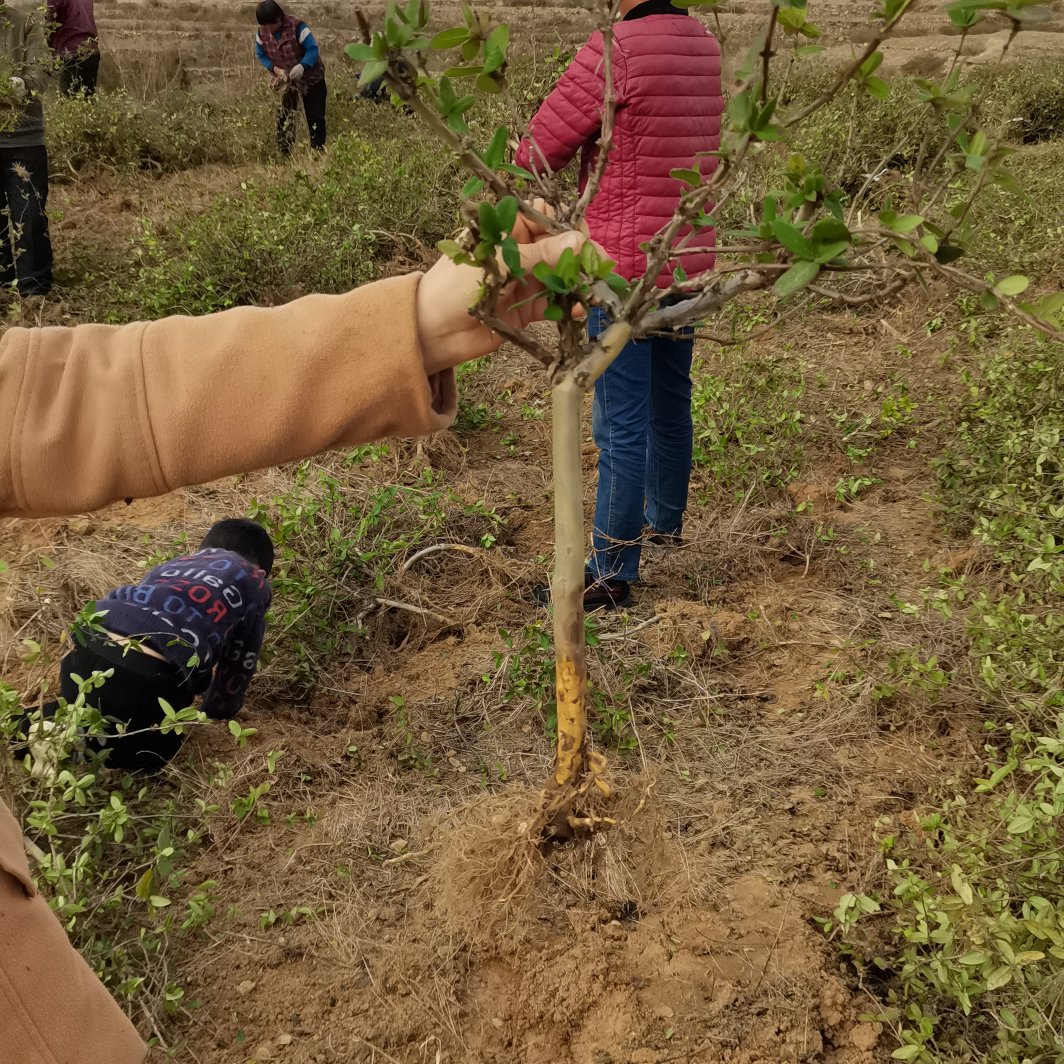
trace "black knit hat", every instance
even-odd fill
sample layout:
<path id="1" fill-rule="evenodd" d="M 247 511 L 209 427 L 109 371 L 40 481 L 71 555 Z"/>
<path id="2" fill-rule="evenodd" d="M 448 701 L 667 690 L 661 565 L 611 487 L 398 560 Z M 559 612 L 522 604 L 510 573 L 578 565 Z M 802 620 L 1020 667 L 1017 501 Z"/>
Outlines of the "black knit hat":
<path id="1" fill-rule="evenodd" d="M 256 9 L 256 20 L 259 25 L 266 25 L 275 23 L 284 19 L 284 12 L 280 5 L 273 0 L 263 0 L 258 5 Z"/>

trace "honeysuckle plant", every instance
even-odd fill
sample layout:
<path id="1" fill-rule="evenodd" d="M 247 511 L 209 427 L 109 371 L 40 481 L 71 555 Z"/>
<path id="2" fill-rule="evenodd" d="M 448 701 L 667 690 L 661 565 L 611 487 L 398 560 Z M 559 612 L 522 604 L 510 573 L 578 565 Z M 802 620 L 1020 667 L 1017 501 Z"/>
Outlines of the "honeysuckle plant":
<path id="1" fill-rule="evenodd" d="M 704 152 L 717 162 L 674 170 L 676 205 L 672 218 L 645 245 L 646 269 L 630 281 L 616 273 L 614 262 L 592 242 L 532 271 L 547 291 L 546 318 L 556 326 L 550 343 L 539 329 L 513 329 L 495 313 L 502 293 L 523 272 L 513 232 L 519 216 L 553 233 L 580 229 L 609 161 L 615 106 L 612 26 L 618 16 L 619 0 L 595 4 L 603 37 L 603 96 L 597 159 L 584 189 L 576 192 L 545 167 L 525 170 L 510 162 L 515 139 L 504 125 L 485 138 L 471 133 L 470 118 L 484 98 L 504 92 L 511 45 L 509 29 L 468 6 L 460 24 L 431 30 L 428 0 L 392 1 L 377 27 L 358 14 L 362 38 L 346 50 L 361 67 L 362 83 L 384 78 L 395 104 L 411 110 L 469 173 L 461 204 L 466 228 L 438 246 L 453 261 L 481 266 L 486 277 L 471 313 L 543 365 L 552 396 L 555 560 L 552 582 L 557 686 L 558 745 L 555 766 L 544 792 L 542 829 L 553 834 L 592 829 L 602 821 L 600 796 L 609 795 L 602 756 L 590 748 L 587 722 L 587 676 L 583 603 L 585 548 L 581 454 L 583 398 L 629 340 L 664 330 L 707 324 L 738 296 L 767 303 L 769 321 L 796 314 L 809 304 L 858 306 L 891 299 L 908 286 L 938 279 L 972 292 L 985 304 L 1052 336 L 1061 335 L 1064 294 L 1030 295 L 1029 279 L 1019 273 L 997 278 L 967 264 L 972 208 L 991 185 L 1015 189 L 1003 128 L 989 127 L 982 118 L 983 91 L 967 77 L 962 53 L 967 34 L 989 16 L 1002 20 L 1010 30 L 1002 58 L 1018 32 L 1049 15 L 1037 0 L 958 0 L 936 5 L 958 41 L 952 60 L 941 79 L 915 79 L 895 89 L 882 77 L 883 47 L 914 8 L 932 6 L 919 0 L 877 0 L 870 13 L 867 40 L 814 100 L 788 103 L 778 64 L 801 63 L 823 50 L 813 0 L 763 0 L 764 26 L 728 88 L 720 148 Z M 912 172 L 887 195 L 871 178 L 856 192 L 845 192 L 831 172 L 831 144 L 823 144 L 821 159 L 789 149 L 804 124 L 843 93 L 859 92 L 885 102 L 893 91 L 907 91 L 926 115 L 925 131 Z M 689 277 L 683 257 L 704 251 L 724 209 L 743 202 L 755 157 L 766 151 L 789 152 L 775 187 L 756 204 L 748 226 L 721 231 L 714 270 Z M 592 304 L 606 308 L 612 323 L 596 340 L 587 340 L 581 316 Z M 717 23 L 730 0 L 674 0 Z M 669 269 L 673 282 L 661 289 L 658 279 Z M 894 150 L 884 145 L 883 171 Z"/>

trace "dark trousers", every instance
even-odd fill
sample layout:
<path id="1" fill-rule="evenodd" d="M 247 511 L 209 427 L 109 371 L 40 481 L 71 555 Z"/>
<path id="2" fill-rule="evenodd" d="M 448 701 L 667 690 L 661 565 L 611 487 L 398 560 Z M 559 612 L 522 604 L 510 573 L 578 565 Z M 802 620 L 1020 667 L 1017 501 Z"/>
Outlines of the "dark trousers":
<path id="1" fill-rule="evenodd" d="M 60 92 L 66 96 L 84 95 L 90 97 L 95 94 L 99 72 L 101 59 L 98 51 L 85 54 L 77 53 L 64 59 L 60 67 L 59 84 Z"/>
<path id="2" fill-rule="evenodd" d="M 87 679 L 95 672 L 115 671 L 102 686 L 86 695 L 86 702 L 111 721 L 125 724 L 126 735 L 116 735 L 112 724 L 103 735 L 90 741 L 91 747 L 108 751 L 107 764 L 111 767 L 126 770 L 152 771 L 160 769 L 179 752 L 185 737 L 172 732 L 164 734 L 157 730 L 164 718 L 159 699 L 163 699 L 176 711 L 190 706 L 195 698 L 173 665 L 131 648 L 124 647 L 101 635 L 91 633 L 84 637 L 85 645 L 77 641 L 60 665 L 60 696 L 71 704 L 77 699 L 80 690 L 74 675 Z"/>
<path id="3" fill-rule="evenodd" d="M 46 211 L 49 188 L 47 151 L 44 146 L 17 148 L 0 146 L 0 286 L 9 287 L 16 282 L 21 296 L 45 295 L 51 290 L 53 258 Z"/>
<path id="4" fill-rule="evenodd" d="M 311 147 L 315 150 L 323 150 L 326 142 L 326 118 L 327 84 L 324 78 L 302 94 L 295 87 L 288 87 L 284 91 L 278 116 L 277 130 L 279 151 L 284 155 L 290 154 L 294 145 L 295 137 L 295 117 L 301 98 L 307 123 Z"/>

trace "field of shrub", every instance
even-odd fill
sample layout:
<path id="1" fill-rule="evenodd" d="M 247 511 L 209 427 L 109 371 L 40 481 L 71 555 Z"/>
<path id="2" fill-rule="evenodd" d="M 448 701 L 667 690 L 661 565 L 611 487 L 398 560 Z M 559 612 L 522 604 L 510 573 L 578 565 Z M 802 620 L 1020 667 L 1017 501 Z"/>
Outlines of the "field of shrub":
<path id="1" fill-rule="evenodd" d="M 602 852 L 574 852 L 491 938 L 477 933 L 479 895 L 462 896 L 470 861 L 491 888 L 493 843 L 518 823 L 519 805 L 477 823 L 476 811 L 544 778 L 556 729 L 548 618 L 528 601 L 550 560 L 549 406 L 535 368 L 509 348 L 463 369 L 455 430 L 420 443 L 392 441 L 77 519 L 0 524 L 0 736 L 52 688 L 65 634 L 86 602 L 198 538 L 215 518 L 250 513 L 269 527 L 279 551 L 267 650 L 246 711 L 226 729 L 177 714 L 194 737 L 172 770 L 148 782 L 76 762 L 72 732 L 98 726 L 81 700 L 65 711 L 54 780 L 31 776 L 21 755 L 0 760 L 0 786 L 24 819 L 40 881 L 70 935 L 163 1058 L 201 1062 L 543 1062 L 789 1061 L 1062 1064 L 1064 1041 L 1064 347 L 987 312 L 976 298 L 929 287 L 878 309 L 812 307 L 769 332 L 757 299 L 735 303 L 714 326 L 728 343 L 699 342 L 695 384 L 696 494 L 682 550 L 650 552 L 632 616 L 589 618 L 594 735 L 632 809 Z M 274 159 L 272 101 L 260 85 L 105 91 L 96 101 L 48 99 L 58 289 L 42 322 L 125 321 L 281 302 L 424 266 L 458 226 L 463 173 L 408 114 L 356 98 L 353 72 L 335 60 L 329 152 Z M 984 68 L 986 122 L 1005 124 L 1018 191 L 992 188 L 973 214 L 973 256 L 989 272 L 1023 271 L 1039 290 L 1062 286 L 1064 82 L 1058 63 Z M 923 134 L 911 93 L 917 73 L 892 75 L 889 100 L 849 94 L 817 115 L 801 136 L 839 145 L 835 171 L 843 191 L 879 180 L 885 201 L 911 171 Z M 567 62 L 568 43 L 552 42 L 513 63 L 508 91 L 475 120 L 475 135 L 531 110 Z M 728 204 L 726 224 L 740 226 L 788 161 L 771 150 L 754 160 L 745 200 Z M 789 75 L 793 99 L 815 98 L 835 69 L 822 58 Z M 473 809 L 463 850 L 448 830 Z"/>

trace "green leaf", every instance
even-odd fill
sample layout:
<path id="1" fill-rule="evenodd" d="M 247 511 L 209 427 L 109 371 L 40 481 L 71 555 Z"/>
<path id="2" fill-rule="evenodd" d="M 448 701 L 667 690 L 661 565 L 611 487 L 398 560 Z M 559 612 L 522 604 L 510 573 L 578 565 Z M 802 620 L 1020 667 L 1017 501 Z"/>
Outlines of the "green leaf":
<path id="1" fill-rule="evenodd" d="M 496 78 L 491 73 L 483 73 L 477 77 L 475 84 L 477 89 L 482 92 L 491 95 L 496 95 L 502 92 L 502 86 Z"/>
<path id="2" fill-rule="evenodd" d="M 512 164 L 501 164 L 498 168 L 503 172 L 529 180 L 534 180 L 535 176 L 532 172 Z"/>
<path id="3" fill-rule="evenodd" d="M 442 76 L 446 78 L 466 78 L 479 76 L 482 72 L 483 68 L 480 66 L 461 66 L 448 68 Z"/>
<path id="4" fill-rule="evenodd" d="M 974 898 L 972 888 L 958 865 L 953 865 L 951 872 L 951 883 L 954 889 L 965 905 L 971 906 Z"/>
<path id="5" fill-rule="evenodd" d="M 136 896 L 139 900 L 146 901 L 151 896 L 151 892 L 154 880 L 154 870 L 150 867 L 138 880 L 135 889 Z"/>
<path id="6" fill-rule="evenodd" d="M 481 238 L 494 245 L 498 243 L 502 237 L 503 229 L 495 207 L 488 203 L 483 202 L 478 205 L 478 222 Z"/>
<path id="7" fill-rule="evenodd" d="M 872 97 L 880 101 L 884 101 L 890 98 L 891 92 L 890 85 L 882 79 L 875 77 L 869 77 L 864 80 L 864 85 L 866 89 Z"/>
<path id="8" fill-rule="evenodd" d="M 947 13 L 951 22 L 956 26 L 960 28 L 971 28 L 981 21 L 982 17 L 977 11 L 971 10 L 958 10 L 954 8 L 948 8 Z"/>
<path id="9" fill-rule="evenodd" d="M 545 319 L 551 321 L 558 322 L 562 321 L 565 315 L 562 307 L 556 304 L 551 303 L 545 308 L 544 315 Z"/>
<path id="10" fill-rule="evenodd" d="M 1016 274 L 1006 277 L 997 283 L 994 288 L 995 293 L 1006 297 L 1010 297 L 1018 295 L 1025 291 L 1028 287 L 1030 283 L 1029 279 L 1025 276 Z"/>
<path id="11" fill-rule="evenodd" d="M 505 126 L 498 126 L 488 147 L 481 157 L 486 164 L 494 169 L 502 163 L 505 155 L 508 137 L 508 132 Z"/>
<path id="12" fill-rule="evenodd" d="M 365 64 L 361 72 L 358 83 L 360 87 L 368 84 L 383 76 L 387 71 L 389 63 L 385 60 L 376 60 Z"/>
<path id="13" fill-rule="evenodd" d="M 772 228 L 773 234 L 777 241 L 799 258 L 813 259 L 816 253 L 813 243 L 801 233 L 797 227 L 781 219 L 776 219 L 773 223 Z"/>
<path id="14" fill-rule="evenodd" d="M 1032 814 L 1027 811 L 1022 810 L 1009 821 L 1006 829 L 1009 834 L 1016 835 L 1025 834 L 1034 826 L 1035 820 Z"/>
<path id="15" fill-rule="evenodd" d="M 562 278 L 557 275 L 548 264 L 541 262 L 532 267 L 533 276 L 549 290 L 558 294 L 564 294 L 568 292 L 568 287 Z"/>
<path id="16" fill-rule="evenodd" d="M 912 1060 L 920 1054 L 922 1046 L 918 1045 L 913 1045 L 909 1044 L 901 1047 L 893 1052 L 891 1055 L 893 1059 L 905 1061 Z"/>
<path id="17" fill-rule="evenodd" d="M 430 47 L 438 50 L 449 49 L 465 43 L 469 38 L 468 30 L 462 27 L 456 27 L 439 32 L 430 41 Z"/>
<path id="18" fill-rule="evenodd" d="M 485 183 L 482 179 L 474 177 L 468 180 L 463 187 L 461 195 L 467 199 L 478 194 L 485 187 Z"/>
<path id="19" fill-rule="evenodd" d="M 852 241 L 852 236 L 847 226 L 836 218 L 823 218 L 815 224 L 810 234 L 813 241 L 818 244 L 825 243 L 844 242 L 849 245 Z"/>
<path id="20" fill-rule="evenodd" d="M 866 78 L 871 76 L 879 67 L 883 61 L 883 52 L 876 51 L 863 62 L 859 69 L 859 74 Z"/>
<path id="21" fill-rule="evenodd" d="M 449 258 L 453 261 L 464 259 L 468 260 L 468 255 L 464 248 L 455 241 L 450 239 L 445 239 L 439 241 L 436 245 L 441 254 Z"/>
<path id="22" fill-rule="evenodd" d="M 511 236 L 502 241 L 501 249 L 503 260 L 512 276 L 520 279 L 526 274 L 522 266 L 519 247 L 515 239 Z"/>
<path id="23" fill-rule="evenodd" d="M 1052 293 L 1042 298 L 1034 307 L 1032 312 L 1037 316 L 1045 320 L 1054 321 L 1064 308 L 1064 293 Z M 0 562 L 0 572 L 4 571 L 2 562 Z"/>
<path id="24" fill-rule="evenodd" d="M 798 292 L 814 281 L 820 272 L 821 266 L 813 261 L 799 260 L 792 265 L 774 284 L 773 289 L 777 296 L 784 298 Z"/>
<path id="25" fill-rule="evenodd" d="M 848 240 L 822 245 L 818 244 L 816 250 L 815 261 L 823 265 L 827 264 L 841 255 L 850 248 L 850 243 Z"/>
<path id="26" fill-rule="evenodd" d="M 499 202 L 496 212 L 499 226 L 502 233 L 509 233 L 513 230 L 518 214 L 518 200 L 512 196 L 508 196 Z"/>
<path id="27" fill-rule="evenodd" d="M 923 217 L 918 215 L 897 215 L 894 211 L 885 210 L 880 213 L 880 221 L 893 232 L 900 233 L 910 233 L 923 223 Z"/>
<path id="28" fill-rule="evenodd" d="M 670 171 L 670 177 L 685 183 L 692 187 L 697 187 L 701 185 L 702 181 L 701 171 L 696 168 L 678 168 Z"/>
<path id="29" fill-rule="evenodd" d="M 987 981 L 987 990 L 991 991 L 999 989 L 1011 982 L 1013 975 L 1012 969 L 1008 966 L 1001 966 L 992 973 Z"/>
<path id="30" fill-rule="evenodd" d="M 486 47 L 495 48 L 505 53 L 509 43 L 509 31 L 508 26 L 504 24 L 500 24 L 493 29 L 489 35 L 486 43 Z"/>
<path id="31" fill-rule="evenodd" d="M 348 57 L 358 62 L 365 62 L 373 60 L 376 56 L 375 48 L 372 45 L 359 43 L 351 43 L 346 46 L 345 52 Z"/>

